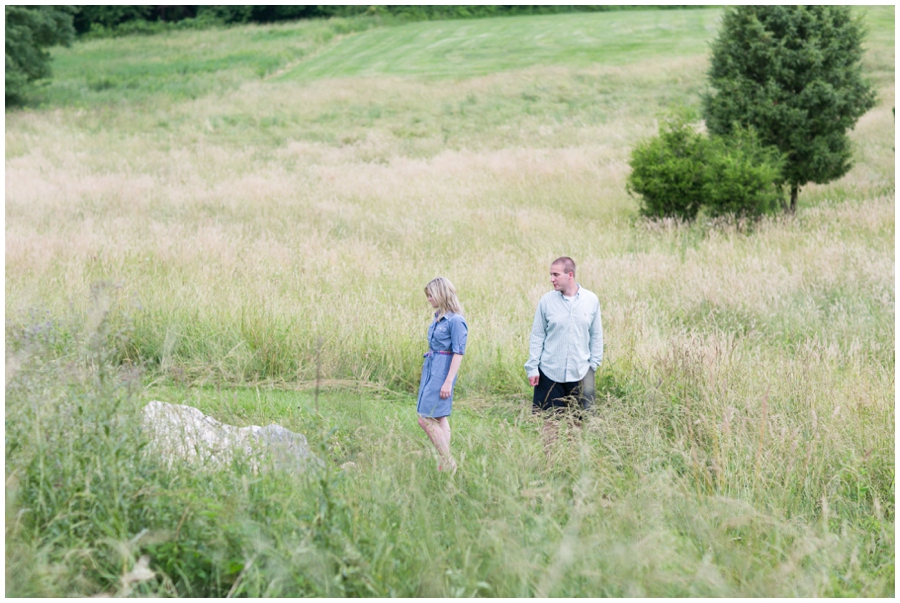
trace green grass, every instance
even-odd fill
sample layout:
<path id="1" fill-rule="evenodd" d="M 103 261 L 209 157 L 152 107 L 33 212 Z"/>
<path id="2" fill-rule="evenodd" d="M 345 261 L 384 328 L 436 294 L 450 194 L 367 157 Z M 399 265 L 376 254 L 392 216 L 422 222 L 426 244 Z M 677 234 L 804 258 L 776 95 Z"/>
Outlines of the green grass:
<path id="1" fill-rule="evenodd" d="M 802 188 L 799 214 L 753 224 L 645 222 L 624 190 L 629 152 L 639 139 L 656 133 L 656 115 L 675 103 L 697 106 L 719 10 L 609 13 L 387 25 L 376 20 L 334 20 L 88 41 L 54 51 L 55 77 L 41 93 L 43 104 L 6 115 L 6 593 L 11 596 L 122 594 L 289 596 L 891 596 L 894 592 L 894 8 L 865 8 L 869 32 L 864 66 L 880 101 L 851 131 L 857 163 L 841 181 Z M 599 412 L 579 430 L 564 427 L 559 445 L 545 452 L 522 370 L 535 303 L 547 289 L 547 262 L 565 253 L 577 259 L 579 281 L 600 296 L 606 339 Z M 326 470 L 308 475 L 253 474 L 240 459 L 226 472 L 167 466 L 146 455 L 133 418 L 149 399 L 188 404 L 235 425 L 279 423 L 307 435 Z M 429 312 L 421 287 L 439 273 L 457 285 L 471 332 L 451 422 L 459 472 L 452 480 L 438 473 L 413 409 Z M 142 555 L 149 555 L 154 579 L 135 582 L 128 576 Z"/>
<path id="2" fill-rule="evenodd" d="M 719 10 L 699 10 L 668 13 L 659 11 L 493 18 L 460 22 L 456 21 L 413 23 L 393 28 L 370 31 L 327 49 L 283 75 L 285 79 L 305 79 L 386 75 L 434 77 L 468 77 L 536 66 L 563 65 L 570 67 L 584 67 L 596 63 L 620 65 L 656 57 L 663 53 L 668 57 L 689 56 L 704 52 L 707 41 L 714 37 Z"/>
<path id="3" fill-rule="evenodd" d="M 371 389 L 314 392 L 250 388 L 151 386 L 140 389 L 133 372 L 110 369 L 101 381 L 47 350 L 17 364 L 8 388 L 8 440 L 22 446 L 11 452 L 34 473 L 15 470 L 7 478 L 8 593 L 20 595 L 122 593 L 136 557 L 150 554 L 157 577 L 131 586 L 136 592 L 204 596 L 349 596 L 798 596 L 883 595 L 893 590 L 891 505 L 886 500 L 874 516 L 865 501 L 894 470 L 890 457 L 871 450 L 868 458 L 828 454 L 837 437 L 858 437 L 835 417 L 822 416 L 806 432 L 778 434 L 788 409 L 770 408 L 773 424 L 761 456 L 757 454 L 759 416 L 732 414 L 721 432 L 702 413 L 703 387 L 697 388 L 697 357 L 686 347 L 667 359 L 669 377 L 681 381 L 674 398 L 648 388 L 601 398 L 599 414 L 578 431 L 564 425 L 559 445 L 545 457 L 538 425 L 519 401 L 467 399 L 454 412 L 454 450 L 462 467 L 453 479 L 436 473 L 430 447 L 409 417 L 410 397 Z M 254 474 L 239 460 L 224 472 L 165 465 L 140 452 L 141 435 L 130 431 L 127 420 L 149 398 L 189 404 L 234 424 L 266 424 L 273 419 L 307 435 L 327 464 L 323 473 L 306 475 Z M 39 404 L 26 394 L 62 388 L 66 391 Z M 821 500 L 802 492 L 832 475 Z M 693 456 L 713 451 L 719 445 L 712 467 L 695 465 Z M 44 440 L 29 439 L 21 431 L 41 424 Z M 101 367 L 104 357 L 88 347 L 84 351 Z M 41 338 L 26 349 L 34 353 L 49 341 Z"/>
<path id="4" fill-rule="evenodd" d="M 77 43 L 69 49 L 54 49 L 54 77 L 38 99 L 49 105 L 83 105 L 158 102 L 168 99 L 181 100 L 231 92 L 248 80 L 270 77 L 280 70 L 307 58 L 323 47 L 351 33 L 379 25 L 379 19 L 359 18 L 354 20 L 303 21 L 286 24 L 228 29 L 212 29 L 199 32 L 173 31 L 151 36 L 136 36 L 93 40 Z"/>

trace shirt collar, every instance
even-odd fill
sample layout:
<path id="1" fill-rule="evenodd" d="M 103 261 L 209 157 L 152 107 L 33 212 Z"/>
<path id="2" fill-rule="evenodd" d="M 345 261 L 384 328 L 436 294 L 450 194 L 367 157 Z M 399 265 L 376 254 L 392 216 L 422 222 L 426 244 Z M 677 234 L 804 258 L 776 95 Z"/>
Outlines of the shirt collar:
<path id="1" fill-rule="evenodd" d="M 573 297 L 572 295 L 572 299 L 576 299 L 580 296 L 581 288 L 580 284 L 576 283 L 577 287 L 576 293 Z M 561 292 L 563 291 L 557 291 L 560 295 L 561 297 L 565 298 L 565 295 Z"/>

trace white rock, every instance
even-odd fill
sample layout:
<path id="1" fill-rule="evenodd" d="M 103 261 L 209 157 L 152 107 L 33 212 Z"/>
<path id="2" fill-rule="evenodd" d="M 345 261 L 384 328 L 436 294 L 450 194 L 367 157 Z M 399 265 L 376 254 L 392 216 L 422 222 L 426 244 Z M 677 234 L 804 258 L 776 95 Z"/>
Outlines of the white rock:
<path id="1" fill-rule="evenodd" d="M 324 463 L 311 453 L 305 436 L 291 431 L 279 425 L 238 427 L 221 423 L 213 418 L 190 406 L 150 401 L 143 410 L 142 424 L 149 437 L 151 450 L 171 462 L 179 459 L 201 464 L 220 467 L 231 462 L 235 450 L 240 450 L 247 456 L 254 470 L 259 470 L 261 453 L 267 453 L 276 468 L 292 471 L 303 471 L 311 462 L 319 466 Z"/>

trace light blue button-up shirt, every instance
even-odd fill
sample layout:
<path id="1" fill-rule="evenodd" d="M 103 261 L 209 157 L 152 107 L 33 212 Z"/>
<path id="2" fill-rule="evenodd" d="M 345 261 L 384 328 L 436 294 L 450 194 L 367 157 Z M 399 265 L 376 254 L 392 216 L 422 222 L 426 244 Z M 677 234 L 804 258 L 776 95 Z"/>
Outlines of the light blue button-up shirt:
<path id="1" fill-rule="evenodd" d="M 541 298 L 535 314 L 530 341 L 530 354 L 525 366 L 528 377 L 537 376 L 540 370 L 550 379 L 556 382 L 579 382 L 587 373 L 589 368 L 596 370 L 602 361 L 603 349 L 603 336 L 600 307 L 597 295 L 579 286 L 576 294 L 570 301 L 559 291 L 550 291 Z"/>

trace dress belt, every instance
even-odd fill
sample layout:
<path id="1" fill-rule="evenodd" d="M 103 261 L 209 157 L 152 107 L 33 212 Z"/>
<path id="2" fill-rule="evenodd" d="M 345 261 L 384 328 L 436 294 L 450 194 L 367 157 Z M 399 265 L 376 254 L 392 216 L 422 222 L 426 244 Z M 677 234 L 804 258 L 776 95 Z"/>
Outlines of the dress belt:
<path id="1" fill-rule="evenodd" d="M 429 350 L 428 352 L 423 355 L 423 357 L 429 357 L 435 354 L 446 355 L 451 355 L 455 354 L 451 351 L 437 351 Z"/>

